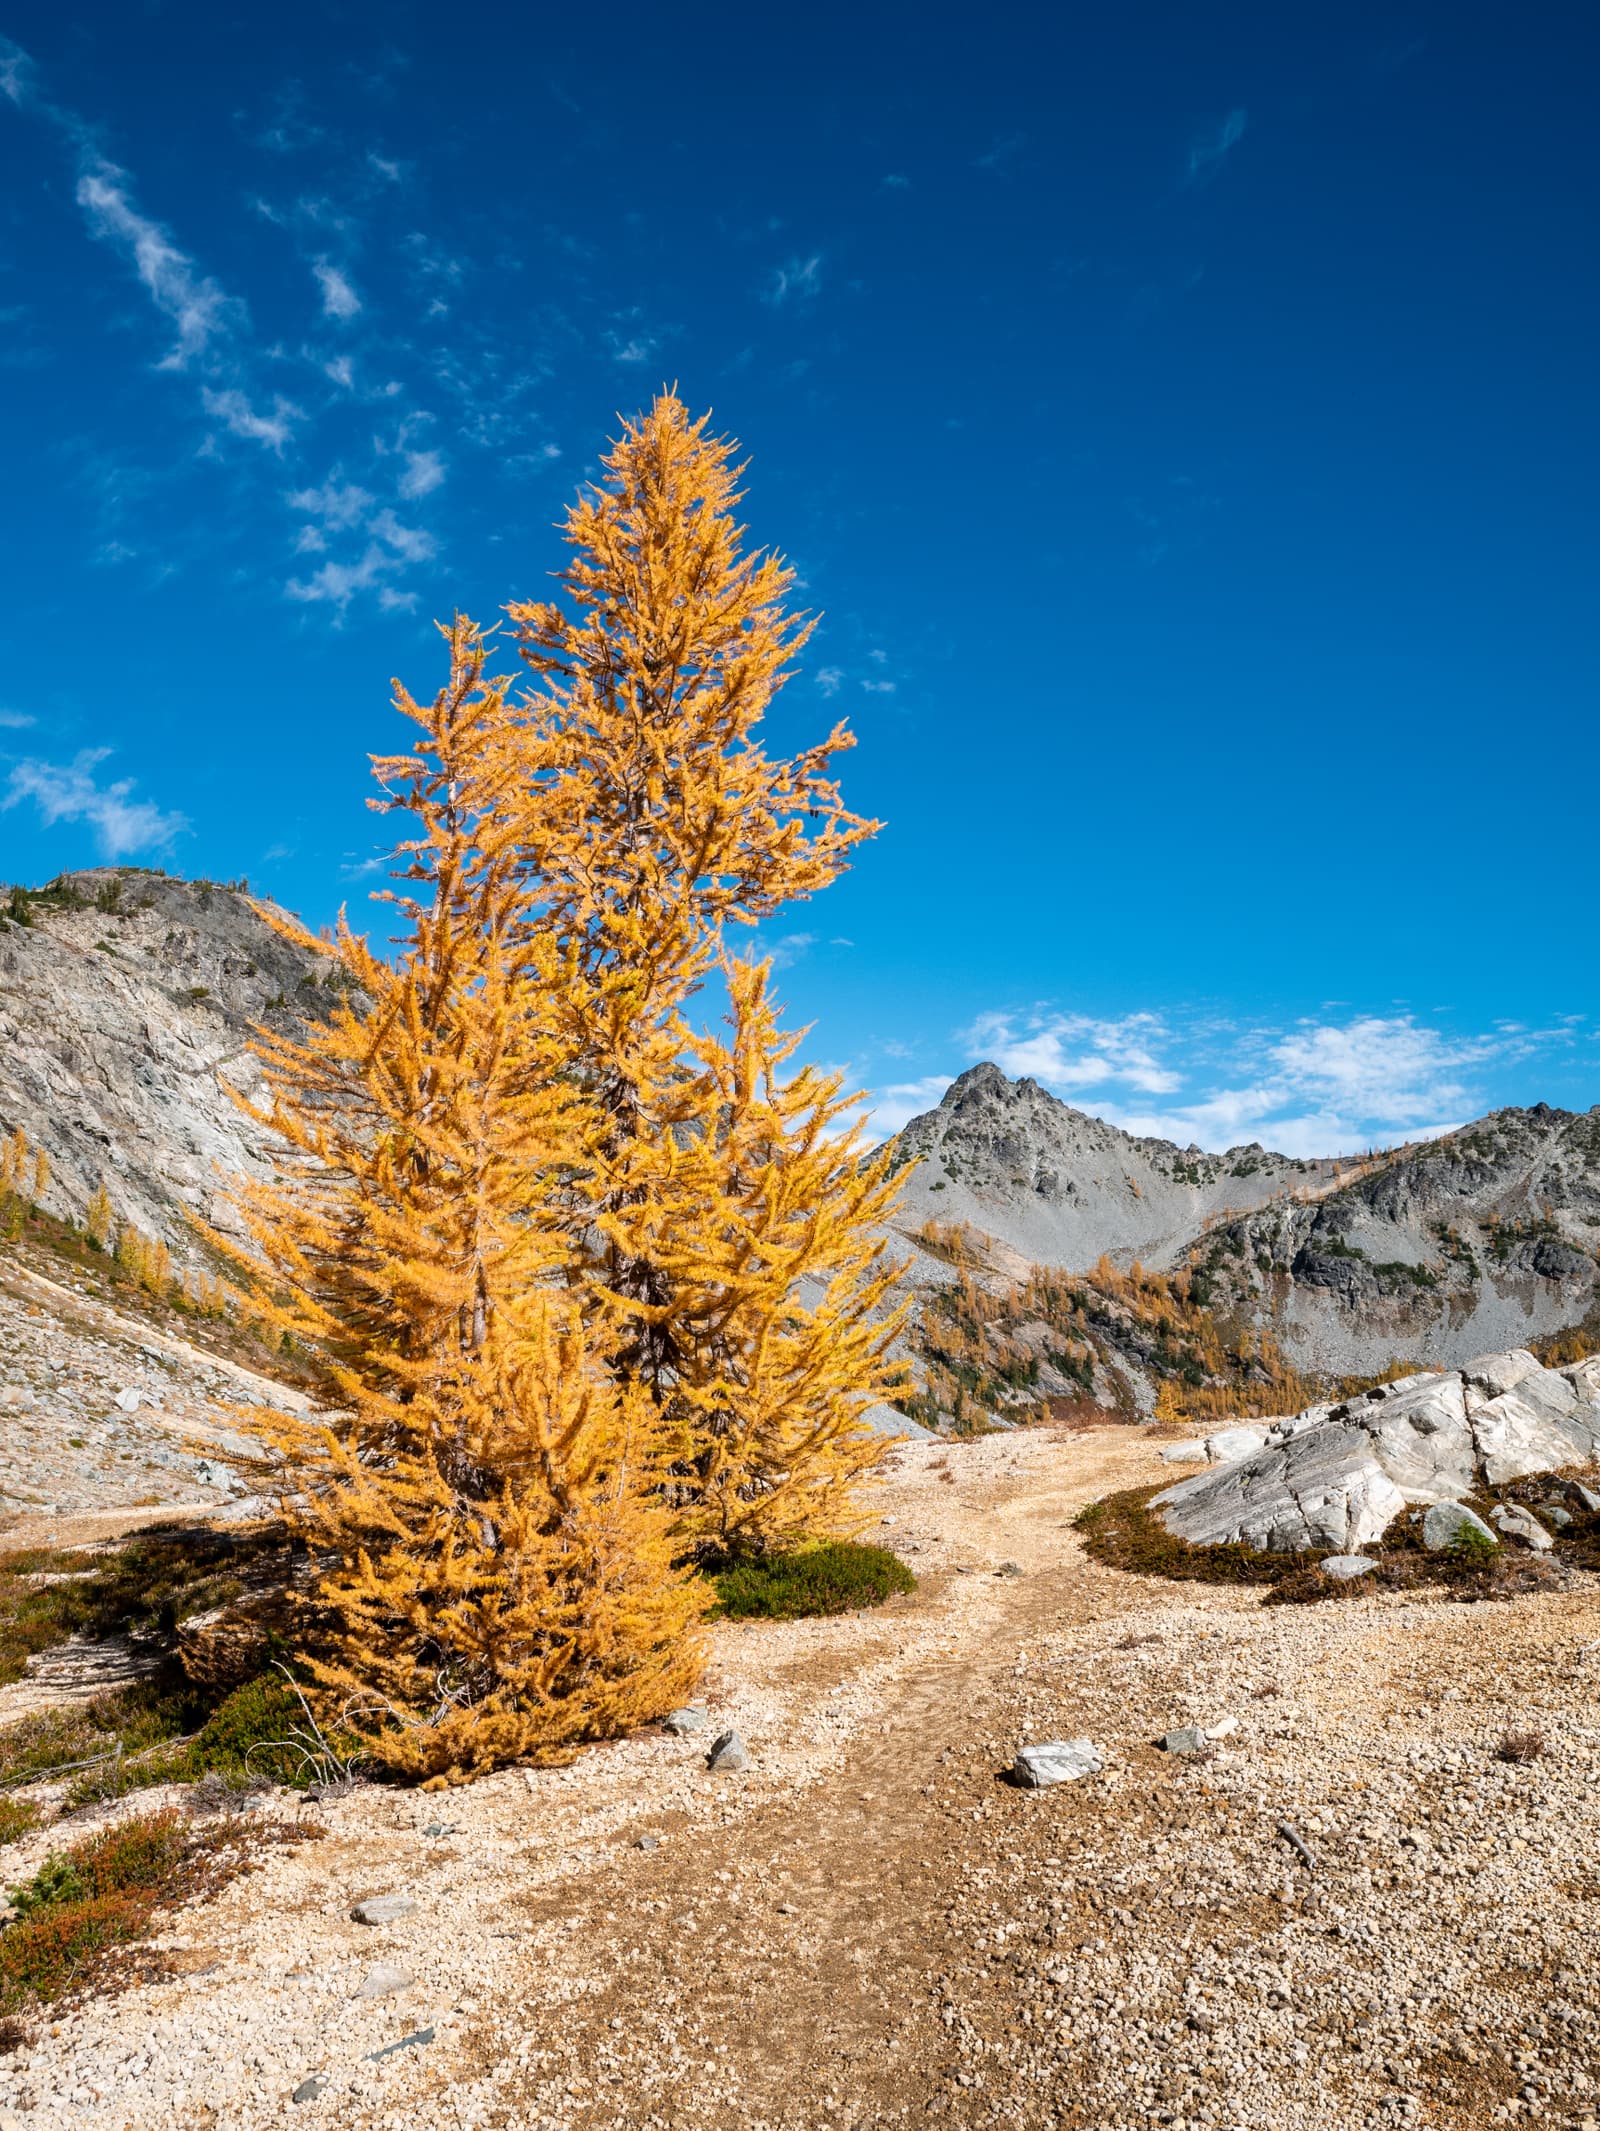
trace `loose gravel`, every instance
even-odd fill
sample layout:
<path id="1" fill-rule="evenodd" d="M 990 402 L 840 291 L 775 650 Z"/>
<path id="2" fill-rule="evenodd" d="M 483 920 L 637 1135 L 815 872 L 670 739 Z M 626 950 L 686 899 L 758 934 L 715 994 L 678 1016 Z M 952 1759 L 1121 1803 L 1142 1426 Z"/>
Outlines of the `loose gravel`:
<path id="1" fill-rule="evenodd" d="M 1158 1476 L 1156 1451 L 1131 1430 L 904 1447 L 881 1501 L 889 1539 L 924 1579 L 918 1593 L 849 1619 L 720 1626 L 698 1734 L 657 1728 L 544 1771 L 509 1771 L 447 1798 L 368 1787 L 318 1805 L 331 1833 L 174 1919 L 162 1942 L 175 1972 L 50 2020 L 0 2066 L 0 2129 L 323 2126 L 462 2131 L 852 2131 L 911 2124 L 1204 2131 L 1594 2123 L 1600 2065 L 1594 1804 L 1600 1623 L 1594 1579 L 1500 1606 L 1390 1592 L 1263 1609 L 1257 1589 L 1159 1583 L 1087 1563 L 1069 1520 L 1084 1501 Z M 1083 1737 L 1102 1769 L 1035 1791 L 1007 1779 L 1021 1747 Z M 747 1770 L 709 1771 L 708 1743 L 733 1730 L 747 1745 Z M 354 1922 L 356 1905 L 390 1896 L 416 1903 L 381 1926 Z M 50 1847 L 37 1832 L 7 1852 L 20 1879 Z M 1179 1729 L 1206 1735 L 1196 1752 L 1168 1755 L 1158 1742 Z"/>

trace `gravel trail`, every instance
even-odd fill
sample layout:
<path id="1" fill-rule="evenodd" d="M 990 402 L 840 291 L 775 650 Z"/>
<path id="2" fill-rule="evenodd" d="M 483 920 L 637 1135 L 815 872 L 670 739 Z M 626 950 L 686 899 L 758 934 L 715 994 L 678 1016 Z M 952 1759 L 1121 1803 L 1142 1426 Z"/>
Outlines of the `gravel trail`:
<path id="1" fill-rule="evenodd" d="M 1161 1471 L 1147 1440 L 1113 1428 L 903 1448 L 883 1495 L 884 1531 L 924 1579 L 918 1594 L 852 1620 L 720 1628 L 705 1697 L 714 1729 L 737 1728 L 752 1748 L 747 1773 L 710 1775 L 701 1738 L 640 1735 L 548 1772 L 512 1772 L 446 1796 L 371 1790 L 326 1805 L 329 1833 L 175 1920 L 166 1945 L 180 1974 L 80 2009 L 0 2064 L 0 2131 L 99 2126 L 515 2127 L 516 2131 L 858 2131 L 897 2124 L 1117 2127 L 1587 2126 L 1600 2089 L 1594 1792 L 1600 1617 L 1592 1579 L 1508 1607 L 1386 1596 L 1263 1609 L 1258 1590 L 1155 1583 L 1088 1564 L 1069 1520 L 1083 1502 Z M 1104 1773 L 1037 1794 L 998 1780 L 1022 1742 L 1082 1734 L 1103 1752 Z M 415 1899 L 414 1913 L 377 1929 L 350 1920 L 356 1901 L 395 1892 Z M 1168 1756 L 1153 1742 L 1184 1725 L 1226 1731 L 1209 1757 Z M 1524 1764 L 1498 1758 L 1507 1730 L 1540 1731 L 1544 1750 Z M 48 1847 L 35 1836 L 12 1850 L 18 1878 Z M 410 1982 L 361 1996 L 379 1968 Z"/>

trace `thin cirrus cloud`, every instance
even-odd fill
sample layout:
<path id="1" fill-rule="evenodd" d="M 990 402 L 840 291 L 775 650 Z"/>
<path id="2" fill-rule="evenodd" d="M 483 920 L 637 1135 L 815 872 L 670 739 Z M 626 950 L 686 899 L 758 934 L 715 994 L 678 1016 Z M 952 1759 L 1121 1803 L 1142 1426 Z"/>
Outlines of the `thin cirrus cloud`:
<path id="1" fill-rule="evenodd" d="M 1342 1022 L 1307 1020 L 1289 1029 L 1217 1029 L 1149 1013 L 1106 1019 L 1038 1010 L 980 1015 L 961 1040 L 968 1061 L 989 1058 L 1015 1079 L 1026 1077 L 1129 1132 L 1221 1152 L 1254 1140 L 1293 1157 L 1331 1156 L 1451 1130 L 1486 1107 L 1478 1076 L 1495 1063 L 1574 1039 L 1570 1026 L 1456 1037 L 1402 1015 L 1359 1015 Z M 942 1074 L 885 1086 L 874 1101 L 874 1130 L 886 1134 L 939 1100 L 951 1076 Z"/>
<path id="2" fill-rule="evenodd" d="M 93 828 L 102 854 L 113 861 L 139 852 L 165 849 L 189 824 L 182 814 L 133 797 L 135 780 L 129 778 L 101 784 L 94 773 L 113 751 L 104 747 L 82 750 L 66 765 L 31 758 L 13 765 L 0 804 L 0 813 L 31 799 L 45 828 L 62 823 L 86 823 Z"/>
<path id="3" fill-rule="evenodd" d="M 823 262 L 821 254 L 813 254 L 803 258 L 795 257 L 774 269 L 763 298 L 771 306 L 780 306 L 790 301 L 815 298 L 821 291 Z"/>
<path id="4" fill-rule="evenodd" d="M 1202 184 L 1215 174 L 1246 132 L 1248 113 L 1243 107 L 1235 107 L 1224 118 L 1201 129 L 1192 140 L 1187 159 L 1185 182 L 1191 185 Z"/>
<path id="5" fill-rule="evenodd" d="M 238 331 L 247 319 L 243 303 L 225 293 L 215 281 L 201 273 L 165 230 L 134 207 L 127 174 L 108 162 L 98 160 L 79 177 L 76 195 L 93 235 L 124 253 L 157 309 L 175 325 L 178 339 L 157 367 L 181 371 L 206 354 L 216 340 Z"/>
<path id="6" fill-rule="evenodd" d="M 313 264 L 313 272 L 320 289 L 324 316 L 346 322 L 358 315 L 363 308 L 360 298 L 344 273 L 327 259 L 317 259 Z"/>
<path id="7" fill-rule="evenodd" d="M 203 461 L 225 457 L 232 440 L 279 461 L 301 456 L 329 414 L 325 380 L 354 395 L 357 375 L 349 351 L 316 347 L 310 334 L 298 357 L 258 344 L 247 305 L 205 270 L 172 230 L 142 208 L 133 176 L 99 151 L 93 122 L 48 98 L 29 54 L 0 38 L 0 95 L 40 118 L 70 145 L 76 164 L 75 200 L 91 238 L 120 260 L 162 321 L 166 337 L 152 368 L 191 380 L 193 411 L 206 426 L 197 457 Z M 303 604 L 324 604 L 341 614 L 357 594 L 371 594 L 382 607 L 410 607 L 415 599 L 397 583 L 405 572 L 437 551 L 434 535 L 401 522 L 364 489 L 359 509 L 345 519 L 335 511 L 294 527 L 293 552 L 327 555 L 314 576 L 292 576 L 281 586 L 285 596 Z M 393 381 L 363 396 L 387 402 L 394 416 L 388 439 L 372 438 L 373 490 L 387 488 L 395 501 L 411 505 L 438 489 L 447 477 L 444 454 L 411 442 L 418 425 L 432 420 Z M 317 326 L 349 329 L 366 308 L 344 268 L 322 253 L 310 261 L 318 295 Z M 406 241 L 410 263 L 436 288 L 451 288 L 462 278 L 462 265 L 415 235 Z M 310 372 L 305 406 L 280 388 L 284 361 L 299 362 Z M 328 202 L 315 202 L 313 220 L 339 220 Z M 298 522 L 304 512 L 296 489 L 288 504 Z M 101 559 L 128 552 L 115 543 L 100 548 Z M 275 227 L 286 218 L 264 210 Z"/>
<path id="8" fill-rule="evenodd" d="M 271 413 L 264 413 L 255 408 L 244 391 L 236 387 L 217 390 L 205 385 L 201 394 L 204 410 L 234 435 L 260 444 L 280 456 L 291 440 L 295 422 L 304 419 L 303 410 L 280 395 L 275 395 Z"/>

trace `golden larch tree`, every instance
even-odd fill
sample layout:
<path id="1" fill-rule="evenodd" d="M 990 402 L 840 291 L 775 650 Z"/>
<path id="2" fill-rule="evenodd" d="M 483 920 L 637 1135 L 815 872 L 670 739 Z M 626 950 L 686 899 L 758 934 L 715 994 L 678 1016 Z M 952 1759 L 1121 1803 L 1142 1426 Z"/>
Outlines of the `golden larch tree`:
<path id="1" fill-rule="evenodd" d="M 779 556 L 745 547 L 735 449 L 665 393 L 606 456 L 606 479 L 572 506 L 564 532 L 574 556 L 560 577 L 567 602 L 522 602 L 508 609 L 537 682 L 485 768 L 515 805 L 531 935 L 547 943 L 561 976 L 551 1003 L 558 1046 L 590 1097 L 585 1167 L 564 1192 L 567 1279 L 587 1322 L 607 1325 L 606 1352 L 617 1383 L 648 1386 L 676 1452 L 676 1488 L 686 1532 L 711 1544 L 761 1547 L 842 1529 L 852 1482 L 882 1453 L 860 1411 L 898 1381 L 881 1230 L 892 1199 L 886 1161 L 865 1162 L 837 1082 L 808 1071 L 782 1082 L 796 1040 L 779 1032 L 765 975 L 736 961 L 727 928 L 754 928 L 782 905 L 825 888 L 879 825 L 845 809 L 830 764 L 855 741 L 843 724 L 793 759 L 769 757 L 755 732 L 814 625 L 785 607 L 794 579 Z M 726 994 L 729 1038 L 718 1042 L 689 1024 L 689 1003 L 708 981 Z"/>
<path id="2" fill-rule="evenodd" d="M 402 848 L 404 935 L 391 962 L 341 925 L 333 950 L 358 992 L 300 1038 L 260 1035 L 269 1096 L 255 1111 L 287 1148 L 278 1181 L 244 1187 L 238 1203 L 269 1282 L 268 1318 L 305 1344 L 320 1377 L 324 1416 L 305 1424 L 258 1413 L 255 1424 L 285 1463 L 282 1500 L 290 1526 L 330 1563 L 312 1594 L 301 1639 L 322 1704 L 384 1764 L 441 1783 L 659 1715 L 689 1690 L 702 1662 L 695 1626 L 704 1602 L 675 1563 L 652 1413 L 644 1393 L 617 1384 L 599 1363 L 590 1330 L 560 1282 L 561 1234 L 540 1208 L 549 1177 L 584 1139 L 584 1095 L 565 1070 L 540 1008 L 554 981 L 546 942 L 527 928 L 510 809 L 483 805 L 485 740 L 505 711 L 503 692 L 485 678 L 480 632 L 461 620 L 450 631 L 451 679 L 430 706 L 396 698 L 423 731 L 415 754 L 378 762 L 388 805 L 405 810 L 416 832 Z"/>

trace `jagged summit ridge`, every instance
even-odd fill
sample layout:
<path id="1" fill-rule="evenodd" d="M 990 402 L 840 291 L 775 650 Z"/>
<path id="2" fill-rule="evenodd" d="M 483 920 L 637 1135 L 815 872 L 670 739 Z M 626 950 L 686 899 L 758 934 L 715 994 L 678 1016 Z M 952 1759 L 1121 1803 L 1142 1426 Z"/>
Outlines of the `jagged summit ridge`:
<path id="1" fill-rule="evenodd" d="M 963 1220 L 999 1238 L 1032 1261 L 1084 1271 L 1106 1252 L 1160 1266 L 1173 1263 L 1208 1224 L 1299 1189 L 1320 1190 L 1346 1172 L 1347 1163 L 1298 1161 L 1251 1144 L 1219 1156 L 1157 1138 L 1139 1138 L 1060 1101 L 1032 1079 L 1011 1080 L 991 1061 L 963 1072 L 934 1109 L 912 1120 L 897 1138 L 902 1154 L 919 1164 L 907 1182 L 907 1204 L 918 1219 Z"/>

